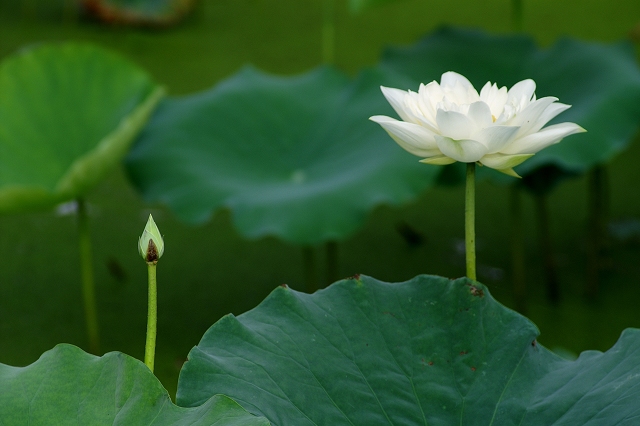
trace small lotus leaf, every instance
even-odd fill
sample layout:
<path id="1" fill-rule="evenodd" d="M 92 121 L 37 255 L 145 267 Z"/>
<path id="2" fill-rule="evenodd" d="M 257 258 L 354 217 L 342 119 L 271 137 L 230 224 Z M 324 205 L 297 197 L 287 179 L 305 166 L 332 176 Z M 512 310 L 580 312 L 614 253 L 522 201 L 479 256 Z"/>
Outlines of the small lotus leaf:
<path id="1" fill-rule="evenodd" d="M 196 224 L 206 222 L 217 208 L 226 207 L 231 210 L 235 225 L 247 238 L 271 235 L 299 244 L 315 244 L 323 241 L 343 239 L 363 224 L 368 213 L 380 203 L 397 204 L 411 201 L 432 182 L 438 170 L 424 166 L 396 146 L 368 117 L 375 114 L 393 112 L 377 87 L 392 77 L 381 71 L 364 72 L 354 83 L 337 70 L 322 67 L 303 75 L 291 77 L 273 77 L 248 67 L 208 91 L 181 98 L 169 98 L 162 103 L 128 156 L 127 163 L 130 176 L 148 201 L 167 203 L 182 220 Z"/>
<path id="2" fill-rule="evenodd" d="M 541 151 L 518 167 L 515 171 L 524 176 L 543 166 L 553 165 L 569 173 L 584 172 L 595 165 L 604 164 L 627 147 L 640 124 L 640 72 L 630 43 L 602 44 L 563 39 L 548 49 L 538 49 L 531 38 L 523 35 L 494 36 L 480 31 L 444 28 L 409 47 L 388 49 L 385 53 L 380 66 L 392 70 L 414 79 L 413 86 L 402 88 L 416 90 L 419 83 L 439 80 L 442 72 L 455 71 L 466 76 L 479 89 L 488 81 L 509 87 L 518 81 L 528 78 L 534 79 L 537 85 L 536 96 L 555 96 L 563 103 L 573 105 L 570 109 L 562 113 L 550 123 L 574 122 L 587 129 L 587 133 L 570 136 L 558 144 Z M 492 178 L 500 179 L 499 173 L 491 173 Z"/>
<path id="3" fill-rule="evenodd" d="M 212 326 L 192 351 L 181 373 L 177 397 L 178 405 L 197 406 L 216 393 L 227 394 L 252 413 L 263 415 L 277 426 L 335 425 L 549 425 L 605 425 L 634 424 L 640 414 L 640 330 L 626 330 L 614 348 L 605 353 L 590 351 L 584 353 L 575 361 L 567 361 L 552 353 L 537 342 L 538 330 L 529 320 L 495 301 L 484 285 L 467 279 L 452 280 L 433 276 L 419 276 L 405 283 L 384 283 L 368 277 L 361 276 L 339 282 L 310 296 L 281 286 L 256 308 L 237 317 L 229 314 Z"/>
<path id="4" fill-rule="evenodd" d="M 0 364 L 0 424 L 7 425 L 142 425 L 268 426 L 269 422 L 265 419 L 251 415 L 230 399 L 222 395 L 214 396 L 199 407 L 191 408 L 181 408 L 172 403 L 166 390 L 144 364 L 122 353 L 112 352 L 100 357 L 93 356 L 72 345 L 62 344 L 43 354 L 39 360 L 27 367 L 13 367 Z"/>
<path id="5" fill-rule="evenodd" d="M 37 208 L 44 208 L 82 195 L 102 179 L 126 154 L 132 141 L 146 121 L 164 91 L 154 84 L 147 74 L 121 57 L 91 45 L 70 43 L 38 46 L 18 53 L 0 62 L 0 212 L 22 211 Z"/>

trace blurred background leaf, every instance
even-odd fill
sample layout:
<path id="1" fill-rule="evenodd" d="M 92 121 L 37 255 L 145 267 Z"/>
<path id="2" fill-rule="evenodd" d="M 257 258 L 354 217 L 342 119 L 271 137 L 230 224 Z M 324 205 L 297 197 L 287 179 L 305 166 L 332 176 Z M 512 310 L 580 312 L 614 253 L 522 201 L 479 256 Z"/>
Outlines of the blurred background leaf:
<path id="1" fill-rule="evenodd" d="M 417 90 L 418 84 L 440 79 L 441 74 L 447 71 L 456 71 L 466 76 L 478 90 L 488 81 L 509 87 L 521 80 L 531 78 L 537 83 L 536 97 L 553 96 L 572 106 L 549 123 L 574 122 L 587 129 L 587 133 L 572 136 L 553 146 L 540 152 L 517 168 L 518 173 L 524 176 L 543 166 L 553 165 L 568 173 L 585 172 L 592 167 L 609 161 L 628 146 L 640 126 L 640 70 L 630 43 L 606 44 L 585 42 L 564 38 L 550 48 L 539 50 L 532 38 L 523 35 L 497 36 L 476 30 L 443 28 L 409 47 L 387 49 L 380 64 L 384 68 L 389 68 L 414 80 L 413 90 Z M 487 175 L 499 181 L 513 183 L 518 182 L 491 172 Z"/>
<path id="2" fill-rule="evenodd" d="M 229 209 L 240 233 L 251 238 L 273 235 L 296 244 L 311 245 L 331 240 L 342 240 L 363 225 L 369 213 L 380 204 L 397 205 L 411 201 L 431 184 L 439 169 L 422 166 L 416 159 L 406 155 L 367 119 L 373 114 L 391 111 L 378 86 L 390 78 L 381 72 L 365 72 L 353 83 L 345 75 L 331 68 L 320 68 L 297 77 L 275 77 L 247 68 L 208 91 L 187 97 L 165 100 L 127 158 L 128 173 L 147 201 L 167 203 L 184 222 L 198 224 L 209 220 L 215 210 L 225 207 Z"/>
<path id="3" fill-rule="evenodd" d="M 0 182 L 0 212 L 24 211 L 35 208 L 50 208 L 58 203 L 82 196 L 118 164 L 126 154 L 132 141 L 143 126 L 162 95 L 162 91 L 145 72 L 115 54 L 88 44 L 38 45 L 6 59 L 0 64 Z"/>

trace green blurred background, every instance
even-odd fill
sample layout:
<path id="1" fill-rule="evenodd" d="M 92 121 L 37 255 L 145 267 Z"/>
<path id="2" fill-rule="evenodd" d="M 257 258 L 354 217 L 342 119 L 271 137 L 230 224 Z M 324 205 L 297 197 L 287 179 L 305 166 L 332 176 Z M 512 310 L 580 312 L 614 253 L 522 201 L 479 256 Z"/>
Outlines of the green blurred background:
<path id="1" fill-rule="evenodd" d="M 132 187 L 121 167 L 87 196 L 93 243 L 102 352 L 118 350 L 142 359 L 146 324 L 146 268 L 135 247 L 150 212 L 165 236 L 166 252 L 158 267 L 159 313 L 156 373 L 170 392 L 175 393 L 178 372 L 188 353 L 209 326 L 226 313 L 239 314 L 257 305 L 274 287 L 283 283 L 304 291 L 302 250 L 271 237 L 249 242 L 238 235 L 227 212 L 218 212 L 206 226 L 195 228 L 183 225 L 164 207 L 145 203 Z M 181 24 L 167 29 L 145 29 L 104 25 L 82 19 L 69 6 L 70 0 L 0 0 L 0 60 L 26 45 L 48 41 L 84 40 L 116 50 L 148 71 L 171 94 L 187 94 L 207 88 L 249 63 L 269 72 L 293 75 L 321 64 L 322 0 L 202 0 Z M 607 165 L 611 186 L 611 224 L 626 227 L 622 236 L 612 236 L 598 300 L 587 303 L 583 297 L 586 268 L 587 188 L 586 177 L 565 181 L 550 195 L 551 225 L 561 288 L 561 302 L 556 306 L 546 303 L 532 198 L 524 197 L 529 317 L 540 327 L 542 344 L 575 352 L 589 349 L 608 350 L 625 327 L 640 327 L 640 196 L 636 182 L 640 182 L 640 140 L 636 139 L 628 151 Z M 13 365 L 28 365 L 57 343 L 68 342 L 86 349 L 75 216 L 60 209 L 48 212 L 0 217 L 0 362 Z M 381 206 L 372 213 L 365 227 L 339 245 L 339 272 L 342 277 L 360 273 L 388 281 L 403 281 L 423 272 L 455 278 L 464 275 L 463 187 L 435 188 L 426 191 L 416 203 L 398 208 Z M 335 65 L 351 74 L 376 63 L 384 46 L 409 44 L 444 24 L 477 28 L 504 35 L 512 28 L 512 4 L 507 0 L 399 0 L 356 14 L 349 13 L 346 1 L 335 0 Z M 640 49 L 640 3 L 636 0 L 524 0 L 522 29 L 544 47 L 564 36 L 603 42 L 631 39 Z M 495 297 L 509 307 L 513 301 L 510 273 L 508 189 L 481 182 L 477 195 L 477 220 L 479 280 L 490 286 Z M 410 246 L 397 229 L 407 225 L 423 237 L 420 246 Z M 324 252 L 317 247 L 320 262 Z"/>

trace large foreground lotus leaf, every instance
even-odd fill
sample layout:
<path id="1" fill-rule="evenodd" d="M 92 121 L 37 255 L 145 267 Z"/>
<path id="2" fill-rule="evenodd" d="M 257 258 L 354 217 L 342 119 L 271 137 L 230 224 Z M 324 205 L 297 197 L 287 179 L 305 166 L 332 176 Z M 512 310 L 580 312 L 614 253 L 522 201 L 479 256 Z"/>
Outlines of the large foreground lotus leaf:
<path id="1" fill-rule="evenodd" d="M 208 330 L 199 344 L 192 350 L 180 376 L 177 399 L 181 406 L 197 406 L 216 393 L 228 394 L 251 412 L 265 416 L 275 425 L 483 425 L 606 425 L 635 424 L 640 413 L 640 330 L 626 330 L 616 345 L 606 353 L 591 351 L 583 353 L 576 361 L 565 361 L 536 342 L 538 330 L 529 320 L 495 301 L 483 285 L 466 279 L 451 280 L 433 276 L 419 276 L 405 283 L 384 283 L 368 277 L 359 277 L 339 282 L 312 295 L 297 292 L 283 286 L 277 289 L 258 307 L 237 317 L 225 316 Z"/>
<path id="2" fill-rule="evenodd" d="M 363 223 L 371 208 L 382 203 L 396 204 L 410 201 L 430 184 L 438 170 L 424 166 L 397 148 L 368 118 L 381 110 L 390 114 L 391 109 L 380 93 L 379 84 L 390 81 L 389 73 L 365 72 L 354 82 L 332 68 L 320 68 L 301 76 L 275 77 L 247 68 L 208 91 L 182 98 L 167 99 L 162 103 L 128 156 L 127 163 L 130 176 L 148 201 L 167 203 L 183 221 L 195 224 L 205 222 L 217 208 L 226 207 L 231 210 L 235 226 L 247 237 L 274 235 L 295 243 L 308 244 L 345 237 Z"/>
<path id="3" fill-rule="evenodd" d="M 172 403 L 167 392 L 144 364 L 122 353 L 112 352 L 100 357 L 90 355 L 72 345 L 60 345 L 43 354 L 39 360 L 26 367 L 13 367 L 0 364 L 0 425 L 11 425 L 167 425 L 266 426 L 270 424 L 266 419 L 250 415 L 231 399 L 219 394 L 195 408 L 181 408 Z"/>
<path id="4" fill-rule="evenodd" d="M 542 166 L 553 165 L 569 172 L 583 172 L 593 166 L 604 163 L 626 148 L 640 125 L 640 73 L 632 46 L 626 42 L 608 45 L 564 39 L 547 49 L 538 49 L 531 38 L 522 35 L 506 36 L 494 36 L 478 31 L 444 28 L 409 47 L 388 49 L 385 53 L 380 66 L 400 73 L 413 79 L 413 87 L 401 87 L 405 89 L 417 90 L 418 84 L 440 79 L 441 73 L 452 70 L 464 74 L 479 90 L 488 80 L 509 87 L 518 81 L 528 78 L 534 79 L 537 85 L 536 96 L 555 96 L 563 103 L 573 105 L 570 109 L 562 113 L 550 123 L 574 122 L 587 129 L 587 133 L 570 136 L 558 144 L 543 150 L 516 168 L 517 173 L 525 175 Z"/>
<path id="5" fill-rule="evenodd" d="M 44 207 L 83 195 L 125 156 L 132 141 L 146 121 L 162 95 L 162 90 L 154 84 L 146 73 L 117 55 L 88 44 L 40 45 L 18 53 L 0 62 L 0 212 L 18 211 Z"/>

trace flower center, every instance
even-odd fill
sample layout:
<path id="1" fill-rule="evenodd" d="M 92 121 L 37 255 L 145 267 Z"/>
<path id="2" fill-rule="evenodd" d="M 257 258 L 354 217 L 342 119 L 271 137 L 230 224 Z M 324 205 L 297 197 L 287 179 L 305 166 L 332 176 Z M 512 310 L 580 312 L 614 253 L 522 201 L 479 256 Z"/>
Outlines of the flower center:
<path id="1" fill-rule="evenodd" d="M 497 119 L 494 115 L 490 116 L 492 117 L 492 121 L 495 123 Z"/>

